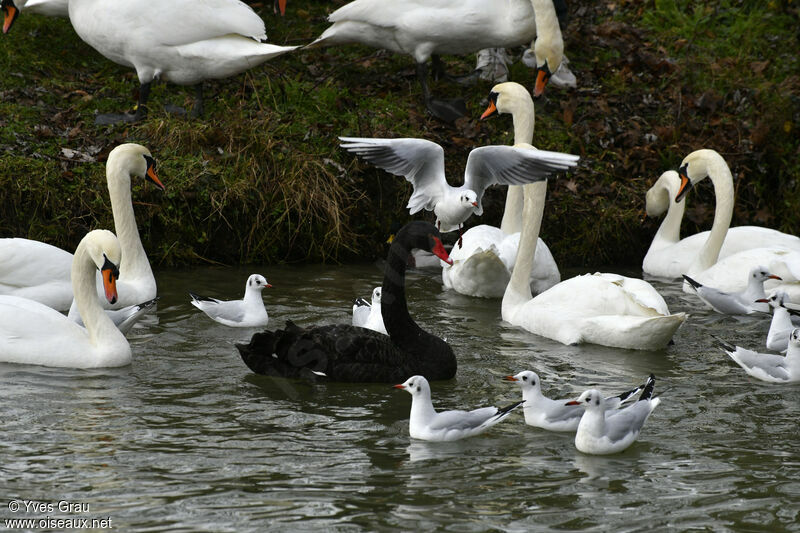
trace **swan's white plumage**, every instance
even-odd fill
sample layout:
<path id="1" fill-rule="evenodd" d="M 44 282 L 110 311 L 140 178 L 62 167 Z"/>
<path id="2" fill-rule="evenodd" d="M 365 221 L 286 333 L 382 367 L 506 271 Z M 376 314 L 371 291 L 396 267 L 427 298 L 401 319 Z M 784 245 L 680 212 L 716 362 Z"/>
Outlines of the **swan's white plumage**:
<path id="1" fill-rule="evenodd" d="M 8 295 L 31 299 L 60 311 L 68 310 L 73 298 L 70 277 L 72 254 L 61 249 L 38 241 L 19 238 L 0 239 L 0 295 Z"/>
<path id="2" fill-rule="evenodd" d="M 96 271 L 104 267 L 106 259 L 115 265 L 119 265 L 121 260 L 121 249 L 115 235 L 105 230 L 94 230 L 85 236 L 77 247 L 73 260 L 72 281 L 75 297 L 86 324 L 85 328 L 77 324 L 64 315 L 44 305 L 10 296 L 0 296 L 0 361 L 17 363 L 76 368 L 88 368 L 121 366 L 131 363 L 131 350 L 125 337 L 105 314 L 98 300 L 95 285 Z"/>

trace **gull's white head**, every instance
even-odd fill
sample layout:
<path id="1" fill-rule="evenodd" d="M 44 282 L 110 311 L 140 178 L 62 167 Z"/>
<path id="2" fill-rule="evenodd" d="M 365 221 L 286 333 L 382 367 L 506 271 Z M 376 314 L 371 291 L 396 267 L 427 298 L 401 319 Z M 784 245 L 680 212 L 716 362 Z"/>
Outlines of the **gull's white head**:
<path id="1" fill-rule="evenodd" d="M 532 371 L 522 371 L 515 375 L 511 376 L 507 376 L 503 379 L 507 381 L 515 382 L 524 390 L 530 389 L 535 390 L 539 390 L 541 384 L 538 375 Z"/>
<path id="2" fill-rule="evenodd" d="M 459 198 L 459 202 L 462 208 L 469 210 L 477 211 L 479 205 L 478 202 L 477 195 L 474 191 L 467 189 L 461 193 Z"/>
<path id="3" fill-rule="evenodd" d="M 381 293 L 382 287 L 379 286 L 374 289 L 372 293 L 372 304 L 373 306 L 380 305 L 381 301 Z"/>
<path id="4" fill-rule="evenodd" d="M 600 391 L 594 389 L 590 389 L 581 394 L 578 400 L 569 402 L 565 405 L 579 405 L 588 411 L 601 411 L 605 410 L 605 400 Z"/>
<path id="5" fill-rule="evenodd" d="M 253 290 L 260 291 L 266 288 L 270 288 L 273 286 L 268 283 L 266 279 L 262 276 L 258 274 L 254 274 L 248 277 L 246 288 L 248 290 Z"/>
<path id="6" fill-rule="evenodd" d="M 791 333 L 789 339 L 789 344 L 797 348 L 800 348 L 800 328 L 795 328 Z"/>
<path id="7" fill-rule="evenodd" d="M 752 269 L 749 274 L 749 279 L 762 283 L 770 279 L 783 280 L 779 276 L 771 274 L 764 266 L 759 266 Z"/>
<path id="8" fill-rule="evenodd" d="M 414 397 L 421 396 L 426 397 L 430 397 L 430 387 L 426 378 L 416 375 L 418 376 L 413 376 L 407 380 L 402 384 L 394 385 L 394 388 L 402 389 L 410 393 Z"/>
<path id="9" fill-rule="evenodd" d="M 771 295 L 767 298 L 756 300 L 756 303 L 769 303 L 770 307 L 775 308 L 782 307 L 784 303 L 788 298 L 788 294 L 783 291 L 777 290 Z"/>

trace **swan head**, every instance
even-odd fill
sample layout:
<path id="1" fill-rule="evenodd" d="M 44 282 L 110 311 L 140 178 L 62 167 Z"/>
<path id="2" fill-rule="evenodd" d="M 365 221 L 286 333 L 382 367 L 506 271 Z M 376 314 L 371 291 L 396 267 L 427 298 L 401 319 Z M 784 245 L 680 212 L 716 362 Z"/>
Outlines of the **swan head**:
<path id="1" fill-rule="evenodd" d="M 430 398 L 431 393 L 429 384 L 426 378 L 422 376 L 417 375 L 407 379 L 403 384 L 399 384 L 392 386 L 395 388 L 404 390 L 412 395 L 412 397 L 425 397 Z"/>
<path id="2" fill-rule="evenodd" d="M 248 277 L 247 283 L 246 290 L 251 290 L 260 291 L 266 288 L 270 288 L 273 286 L 268 283 L 266 279 L 262 276 L 258 274 L 254 274 Z"/>
<path id="3" fill-rule="evenodd" d="M 127 143 L 116 146 L 109 154 L 107 164 L 107 176 L 111 179 L 123 180 L 131 175 L 136 176 L 152 183 L 163 191 L 165 187 L 158 177 L 156 171 L 157 165 L 149 150 L 145 147 L 141 145 L 133 143 Z M 120 169 L 120 172 L 114 172 L 115 169 Z"/>
<path id="4" fill-rule="evenodd" d="M 82 241 L 82 243 L 85 247 L 86 252 L 101 273 L 106 298 L 110 304 L 116 303 L 117 299 L 116 281 L 119 277 L 119 266 L 121 262 L 122 251 L 116 236 L 111 232 L 107 230 L 94 230 L 86 235 Z"/>
<path id="5" fill-rule="evenodd" d="M 563 38 L 559 30 L 556 34 L 549 36 L 545 34 L 538 36 L 534 44 L 534 53 L 536 58 L 537 68 L 537 72 L 534 90 L 534 97 L 539 97 L 543 92 L 553 73 L 557 71 L 560 66 L 563 59 Z"/>
<path id="6" fill-rule="evenodd" d="M 659 216 L 669 209 L 671 200 L 678 195 L 681 184 L 681 178 L 677 171 L 669 170 L 662 174 L 651 188 L 646 192 L 646 212 L 648 216 Z"/>
<path id="7" fill-rule="evenodd" d="M 20 11 L 24 6 L 26 0 L 17 0 L 17 4 L 12 0 L 3 0 L 0 4 L 0 8 L 3 12 L 4 16 L 3 31 L 4 35 L 8 33 L 19 15 Z"/>
<path id="8" fill-rule="evenodd" d="M 484 119 L 499 114 L 506 113 L 513 114 L 524 109 L 532 113 L 533 111 L 533 101 L 529 92 L 521 85 L 515 82 L 505 82 L 496 85 L 492 88 L 488 98 L 489 104 L 486 110 L 479 118 Z"/>
<path id="9" fill-rule="evenodd" d="M 371 301 L 373 306 L 375 306 L 380 305 L 381 299 L 381 295 L 382 287 L 376 287 L 373 291 Z"/>
<path id="10" fill-rule="evenodd" d="M 540 389 L 540 381 L 538 375 L 532 371 L 524 371 L 512 376 L 510 375 L 503 378 L 505 381 L 516 382 L 523 390 L 528 389 Z"/>
<path id="11" fill-rule="evenodd" d="M 684 158 L 678 171 L 681 180 L 681 184 L 675 199 L 676 202 L 680 202 L 693 186 L 709 176 L 709 166 L 716 166 L 720 163 L 727 168 L 727 164 L 719 153 L 710 149 L 702 149 L 693 152 Z"/>
<path id="12" fill-rule="evenodd" d="M 594 389 L 590 389 L 581 394 L 578 399 L 566 403 L 566 405 L 579 405 L 588 411 L 605 411 L 605 400 L 600 391 Z"/>

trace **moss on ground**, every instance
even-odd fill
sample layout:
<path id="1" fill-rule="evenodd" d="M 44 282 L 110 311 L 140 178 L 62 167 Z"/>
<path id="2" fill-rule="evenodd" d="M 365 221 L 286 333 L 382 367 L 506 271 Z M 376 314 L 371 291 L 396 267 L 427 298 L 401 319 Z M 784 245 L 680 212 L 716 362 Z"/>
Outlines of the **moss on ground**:
<path id="1" fill-rule="evenodd" d="M 113 226 L 104 180 L 104 156 L 120 142 L 140 142 L 154 152 L 166 193 L 136 183 L 135 208 L 145 246 L 154 264 L 170 265 L 203 262 L 345 261 L 383 256 L 385 238 L 393 223 L 407 221 L 408 183 L 354 159 L 338 147 L 338 135 L 425 137 L 445 146 L 449 174 L 459 179 L 469 151 L 475 146 L 512 142 L 510 116 L 478 122 L 491 83 L 465 88 L 442 81 L 433 83 L 434 93 L 463 96 L 473 118 L 451 127 L 425 115 L 412 59 L 360 46 L 299 50 L 231 79 L 206 84 L 206 116 L 198 121 L 165 113 L 166 102 L 190 108 L 194 90 L 161 83 L 152 89 L 150 117 L 140 125 L 94 126 L 93 114 L 130 109 L 137 95 L 134 71 L 110 63 L 78 39 L 68 21 L 23 14 L 11 32 L 0 40 L 0 236 L 26 236 L 71 249 L 88 229 Z M 795 234 L 800 226 L 800 134 L 800 76 L 797 2 L 715 0 L 699 5 L 685 0 L 621 1 L 613 2 L 570 2 L 571 20 L 566 35 L 566 53 L 580 85 L 575 91 L 551 88 L 536 103 L 536 146 L 582 155 L 580 169 L 551 183 L 542 234 L 561 266 L 639 265 L 659 221 L 644 219 L 644 193 L 662 171 L 676 167 L 687 153 L 702 146 L 716 149 L 726 157 L 736 178 L 737 204 L 733 223 L 769 225 Z M 344 2 L 291 2 L 285 19 L 272 15 L 271 3 L 254 4 L 265 20 L 272 43 L 307 44 L 326 27 L 325 14 Z M 708 226 L 713 215 L 712 196 L 702 186 L 690 203 L 686 231 Z M 487 195 L 483 219 L 470 219 L 469 224 L 500 222 L 504 192 L 495 189 Z M 531 87 L 533 72 L 517 62 L 511 78 Z M 450 71 L 469 71 L 475 63 L 469 58 L 447 58 Z"/>

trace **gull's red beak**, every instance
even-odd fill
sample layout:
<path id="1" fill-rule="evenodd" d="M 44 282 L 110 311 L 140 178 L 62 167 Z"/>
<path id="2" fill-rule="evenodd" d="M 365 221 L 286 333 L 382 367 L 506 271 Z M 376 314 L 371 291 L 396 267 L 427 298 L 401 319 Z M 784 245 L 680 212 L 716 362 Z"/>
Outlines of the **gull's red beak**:
<path id="1" fill-rule="evenodd" d="M 398 385 L 394 385 L 393 388 L 401 389 L 405 389 L 405 386 L 402 384 L 396 384 Z"/>
<path id="2" fill-rule="evenodd" d="M 565 405 L 580 405 L 580 402 L 574 400 L 566 403 Z"/>
<path id="3" fill-rule="evenodd" d="M 503 380 L 508 381 L 515 382 L 519 380 L 515 377 L 510 375 L 502 378 Z"/>

